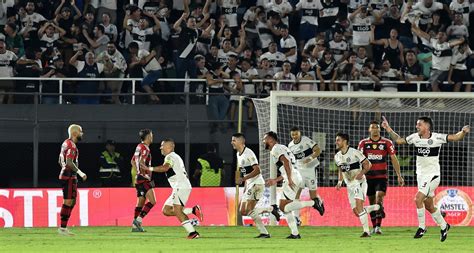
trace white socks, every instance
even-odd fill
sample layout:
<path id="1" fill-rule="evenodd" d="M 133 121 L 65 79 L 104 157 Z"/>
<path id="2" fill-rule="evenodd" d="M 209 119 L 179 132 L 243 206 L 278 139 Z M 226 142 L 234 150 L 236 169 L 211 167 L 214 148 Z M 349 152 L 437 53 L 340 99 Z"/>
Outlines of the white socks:
<path id="1" fill-rule="evenodd" d="M 291 231 L 291 234 L 294 235 L 298 235 L 299 233 L 295 219 L 293 214 L 290 210 L 290 212 L 286 212 L 284 213 L 287 220 L 288 225 Z M 286 208 L 288 205 L 284 207 Z"/>
<path id="2" fill-rule="evenodd" d="M 364 210 L 360 213 L 359 214 L 359 218 L 361 223 L 363 227 L 363 231 L 369 233 L 370 233 L 368 221 L 368 215 L 366 210 Z"/>
<path id="3" fill-rule="evenodd" d="M 439 208 L 436 208 L 436 211 L 433 213 L 431 215 L 433 219 L 443 230 L 446 229 L 447 224 L 445 220 L 442 216 L 440 211 Z"/>
<path id="4" fill-rule="evenodd" d="M 184 208 L 183 211 L 183 213 L 187 215 L 192 214 L 193 208 Z"/>
<path id="5" fill-rule="evenodd" d="M 369 213 L 373 211 L 378 211 L 380 209 L 380 205 L 378 204 L 373 204 L 375 205 L 366 206 L 365 209 L 367 213 Z"/>
<path id="6" fill-rule="evenodd" d="M 185 229 L 188 233 L 196 232 L 195 231 L 195 230 L 193 226 L 192 225 L 190 220 L 187 220 L 181 223 L 181 224 Z"/>
<path id="7" fill-rule="evenodd" d="M 314 201 L 298 201 L 296 200 L 286 205 L 284 208 L 285 216 L 286 214 L 286 213 L 301 209 L 302 208 L 312 206 L 314 205 Z"/>
<path id="8" fill-rule="evenodd" d="M 268 234 L 268 232 L 263 224 L 263 223 L 260 216 L 259 215 L 255 210 L 252 210 L 248 215 L 253 219 L 257 227 L 261 234 Z"/>
<path id="9" fill-rule="evenodd" d="M 422 208 L 418 208 L 417 211 L 419 226 L 419 228 L 425 229 L 426 228 L 425 221 L 425 209 L 424 207 Z M 435 219 L 434 217 L 433 215 L 433 219 Z"/>

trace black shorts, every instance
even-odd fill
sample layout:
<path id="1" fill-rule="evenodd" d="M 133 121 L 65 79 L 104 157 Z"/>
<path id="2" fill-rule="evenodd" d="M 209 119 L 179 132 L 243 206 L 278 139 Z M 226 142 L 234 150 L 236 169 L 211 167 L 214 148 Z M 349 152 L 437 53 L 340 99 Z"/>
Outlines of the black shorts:
<path id="1" fill-rule="evenodd" d="M 367 192 L 367 196 L 375 196 L 377 191 L 380 191 L 386 193 L 387 187 L 387 183 L 388 185 L 387 179 L 367 179 L 367 186 L 368 184 Z"/>
<path id="2" fill-rule="evenodd" d="M 63 199 L 76 199 L 77 195 L 77 179 L 68 179 L 66 180 L 61 180 L 60 179 L 62 188 L 63 194 Z"/>
<path id="3" fill-rule="evenodd" d="M 140 183 L 135 185 L 135 187 L 137 191 L 137 197 L 145 197 L 146 194 L 149 190 L 154 188 L 155 186 L 153 181 L 146 181 L 142 183 Z"/>
<path id="4" fill-rule="evenodd" d="M 471 80 L 470 73 L 469 75 L 468 70 L 460 70 L 454 69 L 452 75 L 452 80 L 456 83 L 462 83 L 466 81 Z"/>

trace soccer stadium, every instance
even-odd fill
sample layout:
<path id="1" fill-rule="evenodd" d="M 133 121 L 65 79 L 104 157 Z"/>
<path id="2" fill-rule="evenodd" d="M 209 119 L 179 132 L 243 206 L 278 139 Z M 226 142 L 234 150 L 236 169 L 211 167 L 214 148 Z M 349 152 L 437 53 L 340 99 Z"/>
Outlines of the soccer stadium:
<path id="1" fill-rule="evenodd" d="M 49 0 L 2 0 L 0 4 L 0 149 L 2 175 L 0 179 L 0 252 L 400 252 L 474 252 L 474 138 L 471 129 L 474 113 L 474 25 L 474 2 L 469 0 Z"/>

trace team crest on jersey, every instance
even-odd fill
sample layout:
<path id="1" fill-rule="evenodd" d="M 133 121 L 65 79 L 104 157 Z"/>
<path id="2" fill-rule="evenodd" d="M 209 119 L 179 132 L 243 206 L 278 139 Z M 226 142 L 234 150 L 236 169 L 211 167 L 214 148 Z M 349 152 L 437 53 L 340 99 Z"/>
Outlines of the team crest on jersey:
<path id="1" fill-rule="evenodd" d="M 352 161 L 351 160 L 350 157 L 347 157 L 346 160 L 348 162 Z"/>
<path id="2" fill-rule="evenodd" d="M 472 201 L 467 193 L 455 188 L 451 188 L 440 192 L 436 195 L 434 200 L 436 205 L 440 210 L 446 214 L 445 219 L 449 224 L 457 225 L 462 226 L 466 226 L 470 224 L 472 217 Z"/>
<path id="3" fill-rule="evenodd" d="M 384 150 L 384 145 L 380 144 L 382 145 L 379 145 L 379 149 L 382 150 Z"/>
<path id="4" fill-rule="evenodd" d="M 372 149 L 376 149 L 377 148 L 377 144 L 372 144 Z"/>
<path id="5" fill-rule="evenodd" d="M 428 142 L 429 145 L 432 145 L 433 144 L 433 140 L 431 139 L 429 139 Z"/>

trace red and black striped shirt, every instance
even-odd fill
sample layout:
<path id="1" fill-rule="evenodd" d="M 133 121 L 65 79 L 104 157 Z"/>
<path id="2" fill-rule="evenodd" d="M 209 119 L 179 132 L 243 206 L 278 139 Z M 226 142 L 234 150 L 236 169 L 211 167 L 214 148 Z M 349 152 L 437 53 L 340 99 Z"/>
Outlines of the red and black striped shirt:
<path id="1" fill-rule="evenodd" d="M 372 166 L 366 175 L 366 179 L 388 179 L 388 175 L 387 170 L 388 166 L 387 161 L 387 157 L 390 155 L 395 155 L 396 153 L 393 143 L 389 139 L 381 137 L 379 140 L 373 140 L 369 138 L 364 139 L 359 142 L 358 148 L 367 158 L 371 162 Z"/>

